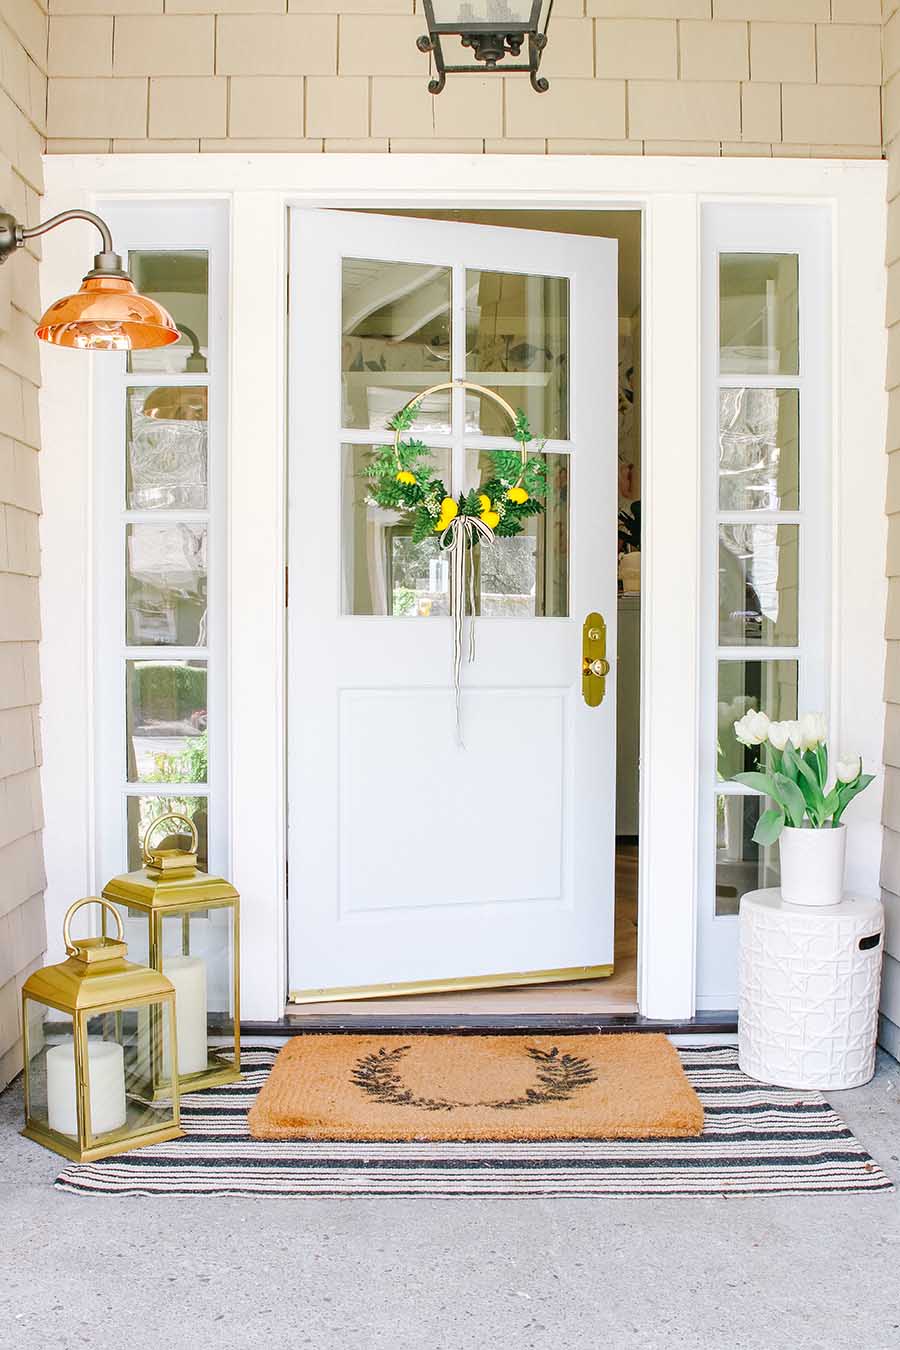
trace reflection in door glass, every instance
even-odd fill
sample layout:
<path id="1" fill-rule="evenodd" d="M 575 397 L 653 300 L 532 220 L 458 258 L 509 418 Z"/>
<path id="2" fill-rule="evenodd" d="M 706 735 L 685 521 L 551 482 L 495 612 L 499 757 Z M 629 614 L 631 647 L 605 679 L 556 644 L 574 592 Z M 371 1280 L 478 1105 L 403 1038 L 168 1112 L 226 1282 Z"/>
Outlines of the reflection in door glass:
<path id="1" fill-rule="evenodd" d="M 721 646 L 796 646 L 798 641 L 799 603 L 799 528 L 795 525 L 767 524 L 720 524 L 719 529 L 719 641 Z"/>
<path id="2" fill-rule="evenodd" d="M 794 254 L 735 253 L 720 255 L 720 368 L 722 373 L 796 375 L 799 370 L 799 341 L 798 256 Z"/>
<path id="3" fill-rule="evenodd" d="M 760 756 L 759 747 L 745 747 L 734 736 L 734 723 L 750 710 L 762 711 L 773 721 L 796 720 L 798 709 L 798 663 L 796 659 L 765 661 L 743 661 L 723 660 L 718 663 L 717 774 L 720 780 L 731 779 L 737 772 L 753 771 Z"/>
<path id="4" fill-rule="evenodd" d="M 719 390 L 719 508 L 724 511 L 796 510 L 799 506 L 799 390 L 728 387 Z"/>
<path id="5" fill-rule="evenodd" d="M 569 513 L 569 455 L 551 454 L 546 456 L 548 488 L 544 512 L 527 519 L 526 529 L 520 534 L 508 537 L 496 534 L 493 543 L 479 545 L 476 557 L 476 611 L 483 616 L 532 617 L 568 617 Z M 466 453 L 466 489 L 482 486 L 494 473 L 493 461 L 487 452 L 469 449 Z"/>
<path id="6" fill-rule="evenodd" d="M 166 347 L 128 352 L 128 370 L 136 372 L 184 373 L 201 375 L 208 373 L 209 283 L 209 254 L 204 250 L 141 250 L 129 252 L 129 269 L 137 291 L 162 304 L 172 316 L 181 334 L 178 342 Z"/>
<path id="7" fill-rule="evenodd" d="M 148 830 L 154 821 L 170 812 L 186 816 L 192 820 L 198 832 L 197 865 L 199 870 L 208 872 L 208 800 L 205 796 L 159 795 L 148 796 L 128 795 L 127 800 L 127 839 L 128 871 L 138 870 L 143 864 L 142 844 Z M 153 847 L 188 849 L 192 840 L 188 832 L 180 833 L 177 825 L 172 824 L 160 826 L 153 834 Z"/>
<path id="8" fill-rule="evenodd" d="M 129 387 L 126 393 L 127 409 L 126 506 L 133 510 L 176 509 L 205 510 L 207 506 L 208 389 L 204 386 L 170 386 L 153 388 Z"/>
<path id="9" fill-rule="evenodd" d="M 496 391 L 515 409 L 525 411 L 535 436 L 551 439 L 569 438 L 568 385 L 569 345 L 569 279 L 472 270 L 466 272 L 466 378 Z M 486 399 L 480 399 L 475 420 L 467 406 L 466 431 L 488 435 L 509 435 L 509 422 L 502 409 Z"/>
<path id="10" fill-rule="evenodd" d="M 762 796 L 719 793 L 715 797 L 716 826 L 715 916 L 738 915 L 741 897 L 749 891 L 777 886 L 779 881 L 778 845 L 763 847 L 755 843 L 752 837 L 760 816 L 771 803 Z"/>
<path id="11" fill-rule="evenodd" d="M 413 539 L 413 518 L 407 513 L 380 507 L 369 498 L 368 469 L 372 455 L 371 447 L 347 445 L 343 446 L 342 529 L 343 612 L 348 614 L 417 617 L 447 615 L 450 611 L 449 563 L 435 533 L 418 542 Z M 436 472 L 446 484 L 450 481 L 450 453 L 446 450 L 433 450 L 430 458 Z"/>
<path id="12" fill-rule="evenodd" d="M 451 270 L 437 266 L 345 257 L 342 266 L 342 424 L 348 428 L 384 429 L 388 420 L 414 395 L 451 378 Z M 424 399 L 416 424 L 417 431 L 450 432 L 450 397 L 445 391 Z"/>
<path id="13" fill-rule="evenodd" d="M 132 782 L 206 783 L 208 775 L 207 715 L 207 664 L 205 659 L 196 661 L 127 661 L 126 668 L 127 779 Z"/>
<path id="14" fill-rule="evenodd" d="M 126 531 L 126 641 L 130 645 L 206 646 L 207 576 L 207 531 L 205 525 L 138 523 L 128 525 Z"/>

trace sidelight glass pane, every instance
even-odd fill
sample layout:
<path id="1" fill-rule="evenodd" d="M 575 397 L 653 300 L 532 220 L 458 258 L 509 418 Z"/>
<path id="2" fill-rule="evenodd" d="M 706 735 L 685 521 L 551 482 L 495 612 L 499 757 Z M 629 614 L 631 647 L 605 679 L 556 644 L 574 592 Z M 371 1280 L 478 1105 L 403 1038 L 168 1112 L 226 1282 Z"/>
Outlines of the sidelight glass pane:
<path id="1" fill-rule="evenodd" d="M 750 710 L 763 711 L 773 721 L 794 720 L 798 713 L 798 664 L 797 660 L 752 661 L 720 661 L 718 667 L 717 771 L 719 779 L 728 779 L 737 773 L 755 769 L 760 749 L 744 747 L 734 738 L 734 722 Z"/>
<path id="2" fill-rule="evenodd" d="M 127 388 L 127 411 L 126 506 L 132 510 L 174 509 L 205 510 L 207 505 L 208 390 L 200 386 L 164 386 L 155 388 L 143 386 Z"/>
<path id="3" fill-rule="evenodd" d="M 799 508 L 799 391 L 790 389 L 722 388 L 719 397 L 719 506 L 722 511 L 795 510 Z"/>
<path id="4" fill-rule="evenodd" d="M 206 782 L 208 774 L 207 758 L 207 667 L 205 661 L 127 661 L 126 666 L 127 750 L 127 781 L 178 783 Z"/>
<path id="5" fill-rule="evenodd" d="M 479 545 L 476 557 L 476 611 L 486 617 L 568 617 L 569 529 L 569 455 L 546 454 L 548 488 L 544 512 L 528 518 L 522 533 L 511 536 L 496 535 L 492 544 Z M 470 449 L 466 453 L 466 490 L 485 485 L 494 473 L 493 461 L 487 452 Z"/>
<path id="6" fill-rule="evenodd" d="M 795 525 L 755 524 L 721 524 L 719 529 L 719 643 L 723 646 L 797 646 L 798 638 L 799 527 Z"/>
<path id="7" fill-rule="evenodd" d="M 569 435 L 569 279 L 471 270 L 466 272 L 466 327 L 467 379 L 492 389 L 516 410 L 521 409 L 527 414 L 535 437 L 566 439 Z M 467 404 L 466 431 L 488 435 L 508 436 L 511 430 L 509 417 L 490 399 L 480 398 L 474 419 Z"/>
<path id="8" fill-rule="evenodd" d="M 343 446 L 342 532 L 343 612 L 348 614 L 417 617 L 447 615 L 450 611 L 450 585 L 448 556 L 441 550 L 435 533 L 417 542 L 413 539 L 415 513 L 380 507 L 371 500 L 367 473 L 372 451 L 367 446 Z M 446 486 L 450 484 L 450 451 L 434 449 L 429 457 L 435 471 Z"/>
<path id="9" fill-rule="evenodd" d="M 128 371 L 206 374 L 208 369 L 209 287 L 209 256 L 206 250 L 139 250 L 129 252 L 129 269 L 137 291 L 160 303 L 170 312 L 182 335 L 178 343 L 168 347 L 128 352 Z"/>
<path id="10" fill-rule="evenodd" d="M 763 797 L 752 795 L 717 794 L 715 801 L 716 820 L 715 911 L 717 916 L 737 915 L 741 897 L 750 891 L 779 885 L 778 846 L 762 847 L 753 842 L 752 836 L 761 814 L 769 804 Z"/>
<path id="11" fill-rule="evenodd" d="M 133 646 L 159 645 L 202 646 L 206 645 L 207 579 L 207 531 L 205 525 L 173 524 L 131 524 L 126 527 L 126 642 Z"/>
<path id="12" fill-rule="evenodd" d="M 412 396 L 451 378 L 451 271 L 445 267 L 368 259 L 344 258 L 342 270 L 342 417 L 344 427 L 381 429 Z M 415 432 L 450 432 L 450 396 L 447 390 L 422 401 Z"/>
<path id="13" fill-rule="evenodd" d="M 151 824 L 160 817 L 171 812 L 182 814 L 193 820 L 198 832 L 198 869 L 208 872 L 208 805 L 206 797 L 161 795 L 134 796 L 130 794 L 127 798 L 127 840 L 128 870 L 138 870 L 142 865 L 142 843 Z M 178 833 L 177 824 L 171 833 L 169 825 L 162 825 L 154 832 L 152 840 L 154 847 L 189 848 L 191 840 L 188 833 Z"/>
<path id="14" fill-rule="evenodd" d="M 799 373 L 799 331 L 798 258 L 796 254 L 733 253 L 720 255 L 719 290 L 720 332 L 720 370 L 724 373 L 795 375 Z"/>

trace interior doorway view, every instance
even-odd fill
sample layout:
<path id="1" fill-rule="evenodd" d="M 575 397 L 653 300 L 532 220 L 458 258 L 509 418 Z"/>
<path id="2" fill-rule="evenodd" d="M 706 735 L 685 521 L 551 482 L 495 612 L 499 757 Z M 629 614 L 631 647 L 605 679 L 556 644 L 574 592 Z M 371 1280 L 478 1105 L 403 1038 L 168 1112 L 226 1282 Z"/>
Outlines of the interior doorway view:
<path id="1" fill-rule="evenodd" d="M 639 696 L 640 684 L 640 212 L 506 211 L 368 213 L 292 211 L 290 334 L 288 731 L 290 1017 L 327 1012 L 626 1013 L 636 1009 Z M 547 472 L 546 500 L 521 531 L 475 548 L 466 626 L 475 625 L 475 661 L 462 654 L 460 710 L 463 744 L 457 740 L 452 679 L 453 618 L 461 587 L 435 531 L 424 536 L 408 513 L 375 502 L 370 474 L 376 448 L 394 437 L 387 424 L 409 400 L 422 397 L 410 436 L 420 440 L 427 469 L 452 499 L 489 485 L 497 453 L 513 445 L 508 417 L 485 389 L 526 415 Z M 589 643 L 604 627 L 611 670 L 605 682 Z"/>

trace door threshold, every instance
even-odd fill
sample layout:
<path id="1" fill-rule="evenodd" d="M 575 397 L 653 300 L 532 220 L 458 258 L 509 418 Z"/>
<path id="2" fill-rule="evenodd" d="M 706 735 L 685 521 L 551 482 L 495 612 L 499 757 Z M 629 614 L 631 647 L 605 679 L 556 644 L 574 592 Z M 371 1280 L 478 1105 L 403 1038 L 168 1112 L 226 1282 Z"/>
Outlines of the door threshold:
<path id="1" fill-rule="evenodd" d="M 349 1013 L 284 1016 L 276 1021 L 250 1021 L 241 1023 L 241 1034 L 248 1038 L 274 1036 L 282 1038 L 311 1033 L 357 1034 L 422 1032 L 427 1033 L 454 1032 L 460 1034 L 484 1033 L 513 1034 L 524 1031 L 558 1033 L 570 1033 L 596 1031 L 611 1033 L 631 1032 L 676 1035 L 702 1035 L 735 1034 L 737 1030 L 737 1012 L 732 1010 L 714 1011 L 697 1012 L 691 1019 L 658 1020 L 646 1018 L 637 1012 L 598 1014 L 561 1013 L 525 1014 L 406 1014 L 370 1013 L 355 1015 Z"/>

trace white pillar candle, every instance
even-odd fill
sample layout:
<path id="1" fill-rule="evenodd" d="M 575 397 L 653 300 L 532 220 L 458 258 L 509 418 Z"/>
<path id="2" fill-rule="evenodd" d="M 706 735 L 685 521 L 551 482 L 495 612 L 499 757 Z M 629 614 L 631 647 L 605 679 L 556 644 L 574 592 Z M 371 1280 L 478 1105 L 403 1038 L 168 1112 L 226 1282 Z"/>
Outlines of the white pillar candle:
<path id="1" fill-rule="evenodd" d="M 205 962 L 198 957 L 175 955 L 163 957 L 163 972 L 175 988 L 176 1031 L 179 1075 L 198 1072 L 206 1069 L 208 1064 L 207 1041 L 207 975 Z M 170 1073 L 168 1041 L 163 1052 L 164 1075 L 168 1077 Z"/>
<path id="2" fill-rule="evenodd" d="M 126 1122 L 126 1103 L 123 1047 L 116 1042 L 92 1037 L 87 1039 L 88 1057 L 88 1075 L 92 1134 L 96 1136 L 121 1128 Z M 46 1058 L 48 1121 L 50 1128 L 64 1134 L 78 1137 L 74 1051 L 74 1040 L 69 1040 L 48 1050 Z"/>

